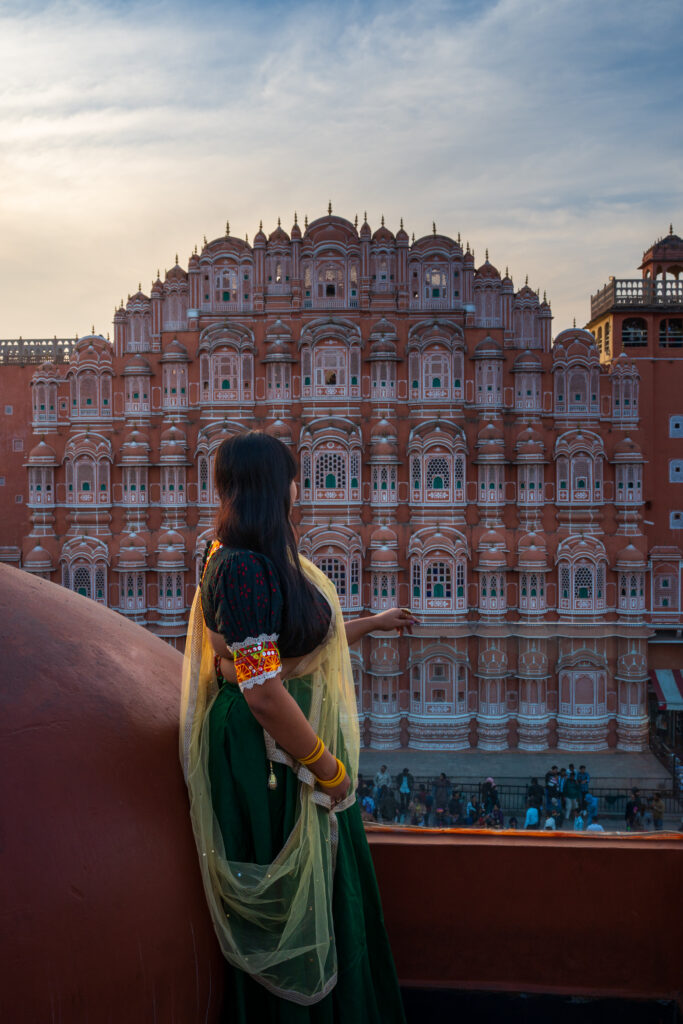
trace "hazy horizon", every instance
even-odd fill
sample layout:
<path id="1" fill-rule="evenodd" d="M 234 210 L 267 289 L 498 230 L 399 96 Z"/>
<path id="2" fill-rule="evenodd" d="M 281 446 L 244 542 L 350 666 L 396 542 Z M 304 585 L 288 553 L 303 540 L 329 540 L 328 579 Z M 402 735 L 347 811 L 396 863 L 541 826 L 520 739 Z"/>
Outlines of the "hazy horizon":
<path id="1" fill-rule="evenodd" d="M 49 337 L 110 331 L 114 307 L 142 283 L 143 290 L 178 257 L 184 267 L 195 245 L 223 234 L 229 218 L 232 234 L 252 239 L 261 218 L 267 233 L 281 220 L 288 232 L 296 209 L 301 224 L 324 214 L 331 199 L 334 212 L 351 220 L 365 212 L 374 230 L 382 215 L 395 233 L 402 217 L 410 236 L 439 232 L 470 241 L 479 265 L 486 251 L 502 273 L 507 265 L 517 288 L 525 282 L 547 294 L 553 308 L 553 334 L 589 316 L 589 297 L 611 276 L 635 277 L 643 250 L 672 227 L 683 235 L 683 197 L 681 108 L 683 20 L 676 0 L 655 0 L 645 8 L 631 0 L 593 5 L 587 0 L 483 0 L 422 4 L 376 0 L 323 7 L 308 2 L 244 4 L 199 0 L 195 3 L 30 2 L 0 4 L 1 115 L 4 137 L 0 218 L 3 295 L 0 337 Z"/>

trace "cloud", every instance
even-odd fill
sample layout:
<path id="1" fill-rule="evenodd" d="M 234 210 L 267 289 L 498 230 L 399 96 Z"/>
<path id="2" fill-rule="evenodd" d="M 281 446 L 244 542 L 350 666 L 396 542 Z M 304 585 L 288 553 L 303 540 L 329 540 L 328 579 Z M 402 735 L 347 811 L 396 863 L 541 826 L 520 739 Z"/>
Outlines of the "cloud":
<path id="1" fill-rule="evenodd" d="M 0 58 L 5 83 L 0 98 L 2 130 L 0 225 L 6 248 L 0 269 L 18 301 L 3 310 L 0 335 L 72 333 L 76 324 L 107 330 L 114 302 L 146 280 L 178 250 L 184 259 L 204 233 L 215 237 L 229 216 L 234 233 L 254 232 L 262 216 L 266 225 L 306 212 L 317 217 L 331 198 L 337 211 L 350 217 L 366 209 L 375 223 L 383 212 L 394 229 L 400 216 L 419 237 L 435 219 L 440 230 L 468 238 L 480 256 L 487 245 L 495 262 L 550 293 L 558 329 L 588 314 L 588 296 L 610 274 L 633 277 L 642 249 L 683 212 L 680 178 L 681 136 L 680 8 L 676 0 L 654 0 L 645 10 L 633 0 L 554 0 L 491 0 L 484 2 L 326 3 L 5 3 L 0 18 Z M 43 279 L 38 305 L 32 283 L 38 273 Z"/>

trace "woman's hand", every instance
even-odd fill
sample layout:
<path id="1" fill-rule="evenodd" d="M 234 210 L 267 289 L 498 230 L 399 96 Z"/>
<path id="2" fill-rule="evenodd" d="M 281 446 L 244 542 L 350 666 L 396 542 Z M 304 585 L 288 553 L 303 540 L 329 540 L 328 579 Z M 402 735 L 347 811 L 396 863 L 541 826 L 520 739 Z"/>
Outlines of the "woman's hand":
<path id="1" fill-rule="evenodd" d="M 332 808 L 346 797 L 350 789 L 351 781 L 346 771 L 340 783 L 332 789 L 325 787 L 321 787 L 326 794 L 330 796 L 332 803 Z"/>
<path id="2" fill-rule="evenodd" d="M 398 630 L 401 637 L 407 629 L 418 622 L 416 618 L 409 609 L 396 607 L 377 614 L 373 618 L 372 631 L 379 630 L 383 631 Z"/>

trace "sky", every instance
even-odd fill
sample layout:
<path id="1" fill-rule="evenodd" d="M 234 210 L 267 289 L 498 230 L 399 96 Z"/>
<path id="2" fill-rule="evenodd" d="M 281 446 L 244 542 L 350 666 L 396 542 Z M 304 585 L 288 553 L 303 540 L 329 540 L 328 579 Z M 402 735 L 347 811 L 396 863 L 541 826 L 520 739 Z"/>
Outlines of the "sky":
<path id="1" fill-rule="evenodd" d="M 110 332 L 115 305 L 179 259 L 184 266 L 195 245 L 223 234 L 228 219 L 232 234 L 253 238 L 261 218 L 266 229 L 322 215 L 331 200 L 334 212 L 351 220 L 366 211 L 373 230 L 383 216 L 395 232 L 402 216 L 407 232 L 420 237 L 433 229 L 470 242 L 479 264 L 486 253 L 502 273 L 507 265 L 517 288 L 528 278 L 552 303 L 554 334 L 589 317 L 589 298 L 610 276 L 635 278 L 643 250 L 672 226 L 683 236 L 683 21 L 680 0 L 466 0 L 282 2 L 89 0 L 0 0 L 0 338 L 68 336 Z"/>

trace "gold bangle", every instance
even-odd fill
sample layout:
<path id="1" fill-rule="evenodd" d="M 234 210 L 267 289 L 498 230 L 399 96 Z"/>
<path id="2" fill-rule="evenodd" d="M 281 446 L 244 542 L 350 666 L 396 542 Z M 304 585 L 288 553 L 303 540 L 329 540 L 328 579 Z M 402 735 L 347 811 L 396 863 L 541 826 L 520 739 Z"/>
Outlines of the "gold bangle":
<path id="1" fill-rule="evenodd" d="M 344 764 L 337 758 L 336 759 L 338 767 L 338 771 L 332 779 L 324 780 L 317 778 L 318 783 L 325 788 L 333 788 L 340 784 L 343 779 L 346 772 Z"/>
<path id="2" fill-rule="evenodd" d="M 312 751 L 306 756 L 299 759 L 300 763 L 304 765 L 311 765 L 321 758 L 325 749 L 323 741 L 318 736 L 317 738 L 316 743 Z"/>

